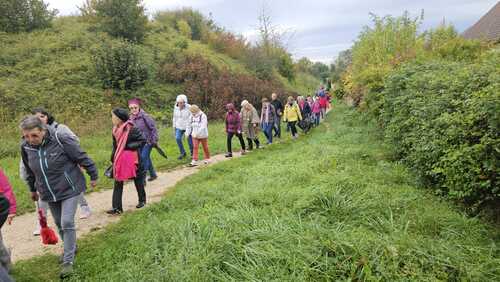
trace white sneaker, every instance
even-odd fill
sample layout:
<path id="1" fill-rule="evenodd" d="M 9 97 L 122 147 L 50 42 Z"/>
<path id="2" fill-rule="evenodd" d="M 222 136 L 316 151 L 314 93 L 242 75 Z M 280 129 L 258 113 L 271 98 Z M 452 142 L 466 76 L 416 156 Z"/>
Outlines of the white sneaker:
<path id="1" fill-rule="evenodd" d="M 190 166 L 197 166 L 198 165 L 197 162 L 198 161 L 192 160 L 190 164 Z"/>
<path id="2" fill-rule="evenodd" d="M 91 215 L 91 210 L 89 206 L 87 205 L 83 206 L 81 206 L 80 209 L 80 219 L 86 219 L 90 217 Z"/>
<path id="3" fill-rule="evenodd" d="M 208 164 L 212 161 L 210 159 L 206 159 L 205 161 L 204 159 L 204 164 Z"/>
<path id="4" fill-rule="evenodd" d="M 33 236 L 39 236 L 40 234 L 40 227 L 36 228 L 33 232 Z"/>

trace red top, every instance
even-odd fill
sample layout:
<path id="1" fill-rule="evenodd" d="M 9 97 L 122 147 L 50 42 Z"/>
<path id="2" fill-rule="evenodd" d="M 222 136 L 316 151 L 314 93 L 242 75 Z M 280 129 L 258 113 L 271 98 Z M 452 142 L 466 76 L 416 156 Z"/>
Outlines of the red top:
<path id="1" fill-rule="evenodd" d="M 8 200 L 10 204 L 9 210 L 9 214 L 16 214 L 17 205 L 16 204 L 16 200 L 12 190 L 12 188 L 7 178 L 2 169 L 0 169 L 0 193 L 2 193 Z"/>

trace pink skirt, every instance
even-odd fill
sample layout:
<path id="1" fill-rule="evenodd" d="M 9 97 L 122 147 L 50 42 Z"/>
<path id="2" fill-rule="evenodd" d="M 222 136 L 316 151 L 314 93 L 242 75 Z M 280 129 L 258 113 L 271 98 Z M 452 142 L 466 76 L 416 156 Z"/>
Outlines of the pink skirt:
<path id="1" fill-rule="evenodd" d="M 120 156 L 114 162 L 114 179 L 117 181 L 124 181 L 135 178 L 137 175 L 138 159 L 138 155 L 137 151 L 124 150 Z"/>

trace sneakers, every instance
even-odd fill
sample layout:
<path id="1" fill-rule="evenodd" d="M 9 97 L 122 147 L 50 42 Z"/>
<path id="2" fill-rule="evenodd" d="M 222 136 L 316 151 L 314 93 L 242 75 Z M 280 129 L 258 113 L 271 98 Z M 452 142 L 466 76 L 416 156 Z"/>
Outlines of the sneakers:
<path id="1" fill-rule="evenodd" d="M 184 154 L 182 154 L 176 159 L 180 160 L 184 159 L 186 156 L 185 152 Z"/>
<path id="2" fill-rule="evenodd" d="M 191 167 L 197 166 L 198 164 L 196 160 L 192 160 L 190 164 Z"/>
<path id="3" fill-rule="evenodd" d="M 137 206 L 136 204 L 136 208 L 139 209 L 144 207 L 146 203 L 144 202 L 139 202 Z"/>
<path id="4" fill-rule="evenodd" d="M 80 219 L 85 219 L 89 218 L 91 214 L 91 210 L 89 206 L 87 205 L 85 205 L 80 207 Z"/>
<path id="5" fill-rule="evenodd" d="M 157 179 L 159 177 L 157 176 L 151 176 L 150 179 L 149 177 L 147 181 L 150 182 L 151 182 Z"/>
<path id="6" fill-rule="evenodd" d="M 232 158 L 233 157 L 232 153 L 228 153 L 224 156 L 227 158 Z"/>
<path id="7" fill-rule="evenodd" d="M 107 214 L 112 215 L 119 215 L 123 213 L 123 210 L 117 209 L 113 209 L 106 211 Z"/>
<path id="8" fill-rule="evenodd" d="M 61 268 L 60 277 L 61 279 L 65 279 L 73 275 L 74 273 L 73 267 L 73 263 L 64 263 Z"/>
<path id="9" fill-rule="evenodd" d="M 33 236 L 40 236 L 40 231 L 41 227 L 40 227 L 39 223 L 37 223 L 37 227 L 36 228 L 33 232 Z"/>
<path id="10" fill-rule="evenodd" d="M 211 162 L 211 160 L 210 159 L 206 159 L 205 161 L 204 159 L 204 164 L 210 164 Z"/>

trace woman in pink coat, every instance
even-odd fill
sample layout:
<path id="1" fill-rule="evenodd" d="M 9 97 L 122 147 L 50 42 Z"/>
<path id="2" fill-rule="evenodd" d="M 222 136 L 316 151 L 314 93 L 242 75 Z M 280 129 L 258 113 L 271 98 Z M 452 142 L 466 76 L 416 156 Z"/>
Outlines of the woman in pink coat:
<path id="1" fill-rule="evenodd" d="M 4 172 L 0 168 L 0 203 L 3 207 L 9 205 L 8 212 L 4 212 L 0 213 L 0 227 L 2 227 L 6 220 L 9 225 L 13 222 L 12 221 L 16 214 L 16 210 L 17 206 L 15 197 L 13 193 L 12 188 Z M 11 264 L 11 260 L 10 253 L 4 244 L 3 239 L 0 231 L 0 262 L 3 268 L 9 271 Z"/>

